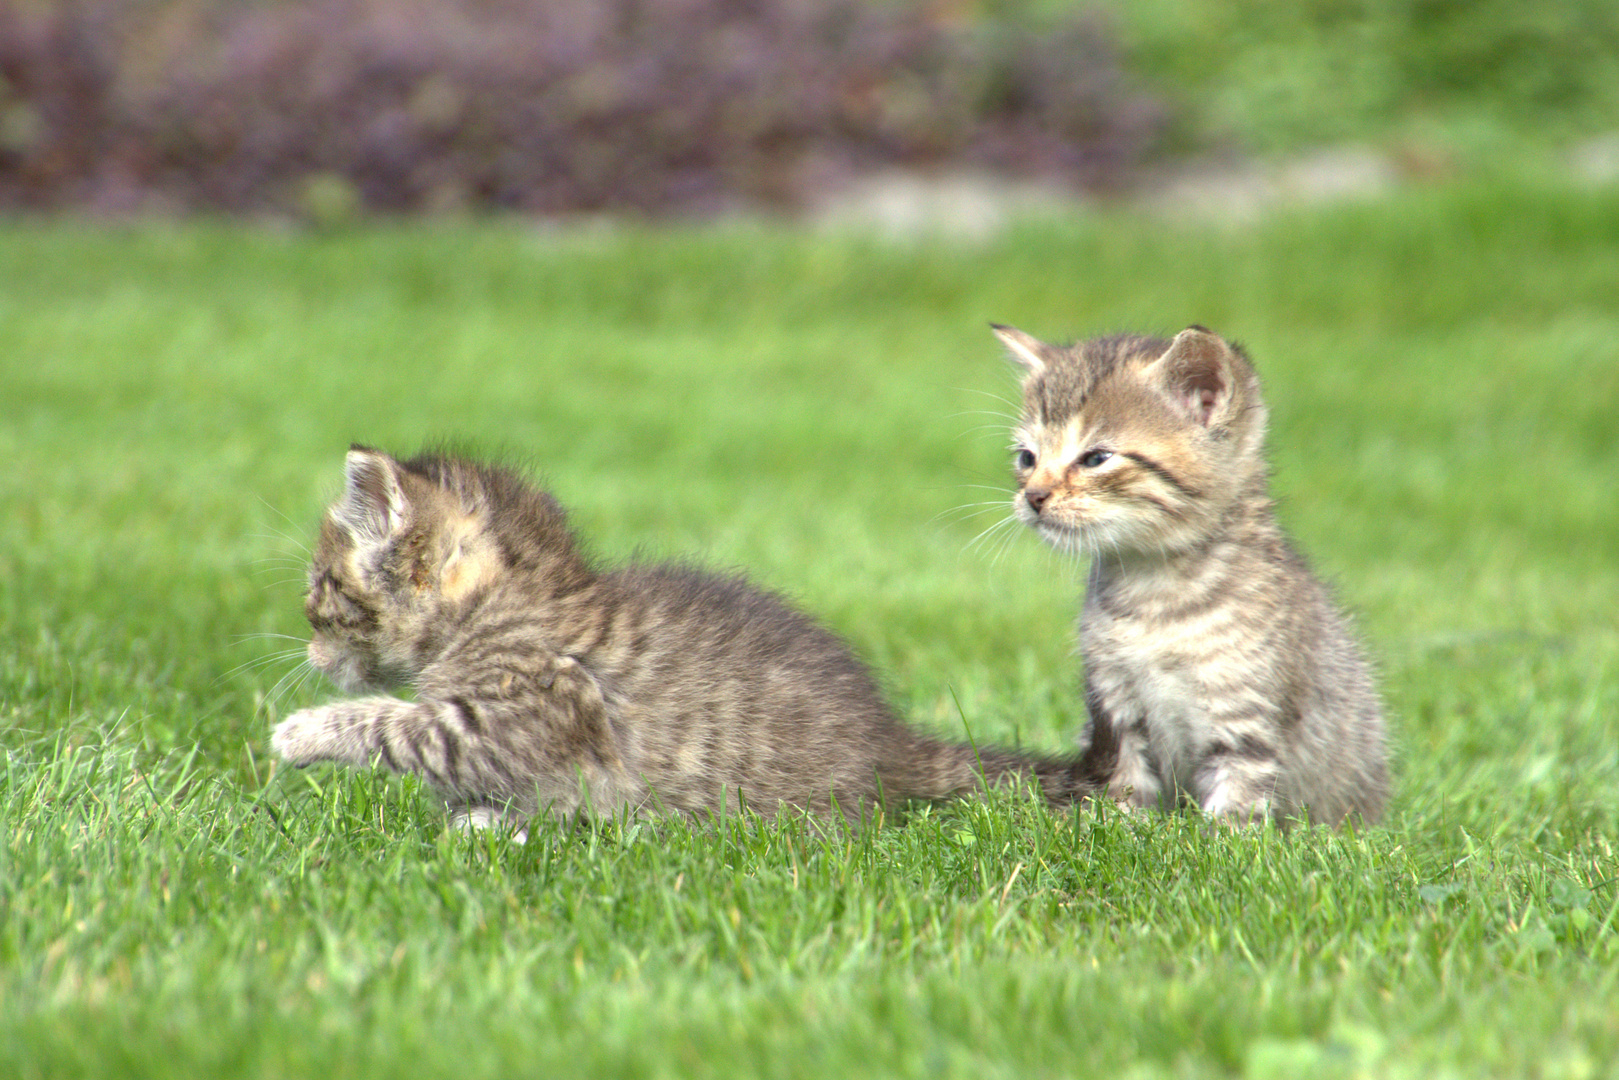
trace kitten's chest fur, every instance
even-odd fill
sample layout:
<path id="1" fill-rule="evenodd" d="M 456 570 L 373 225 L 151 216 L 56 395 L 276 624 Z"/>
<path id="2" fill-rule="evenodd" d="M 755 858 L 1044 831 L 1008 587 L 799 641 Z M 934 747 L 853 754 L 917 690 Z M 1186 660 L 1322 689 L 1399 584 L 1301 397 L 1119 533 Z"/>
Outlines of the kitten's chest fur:
<path id="1" fill-rule="evenodd" d="M 1180 627 L 1165 627 L 1135 617 L 1109 615 L 1099 604 L 1087 604 L 1080 619 L 1081 647 L 1091 690 L 1118 716 L 1132 718 L 1146 738 L 1153 768 L 1180 789 L 1190 787 L 1189 766 L 1203 755 L 1208 739 L 1208 695 L 1202 670 L 1206 659 L 1197 641 L 1187 640 Z"/>
<path id="2" fill-rule="evenodd" d="M 1271 561 L 1259 556 L 1270 529 L 1243 529 L 1178 562 L 1135 565 L 1099 559 L 1093 566 L 1080 621 L 1080 640 L 1090 694 L 1101 709 L 1145 739 L 1145 768 L 1157 779 L 1160 797 L 1169 800 L 1197 788 L 1197 772 L 1212 750 L 1234 734 L 1278 747 L 1287 740 L 1299 659 L 1289 653 L 1284 636 L 1298 621 L 1291 606 L 1300 602 L 1296 581 L 1275 574 Z"/>

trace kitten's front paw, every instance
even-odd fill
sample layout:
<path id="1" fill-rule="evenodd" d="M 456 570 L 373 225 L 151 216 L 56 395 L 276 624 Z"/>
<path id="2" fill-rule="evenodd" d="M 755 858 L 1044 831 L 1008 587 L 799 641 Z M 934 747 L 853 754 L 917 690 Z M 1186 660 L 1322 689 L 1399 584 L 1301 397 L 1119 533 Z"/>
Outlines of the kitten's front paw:
<path id="1" fill-rule="evenodd" d="M 527 843 L 527 829 L 518 818 L 488 806 L 453 807 L 450 816 L 450 826 L 464 831 L 473 832 L 491 829 L 508 830 L 514 844 L 522 845 Z"/>
<path id="2" fill-rule="evenodd" d="M 1144 811 L 1159 805 L 1159 793 L 1155 785 L 1141 787 L 1115 779 L 1107 788 L 1107 795 L 1121 808 L 1131 812 Z"/>
<path id="3" fill-rule="evenodd" d="M 1201 804 L 1200 808 L 1206 817 L 1217 825 L 1233 828 L 1237 828 L 1268 823 L 1273 820 L 1273 810 L 1269 800 L 1260 798 L 1244 802 L 1234 802 L 1222 792 Z"/>
<path id="4" fill-rule="evenodd" d="M 274 727 L 271 738 L 271 749 L 275 755 L 290 765 L 301 767 L 306 766 L 329 756 L 326 733 L 326 710 L 321 708 L 310 708 L 297 711 Z"/>

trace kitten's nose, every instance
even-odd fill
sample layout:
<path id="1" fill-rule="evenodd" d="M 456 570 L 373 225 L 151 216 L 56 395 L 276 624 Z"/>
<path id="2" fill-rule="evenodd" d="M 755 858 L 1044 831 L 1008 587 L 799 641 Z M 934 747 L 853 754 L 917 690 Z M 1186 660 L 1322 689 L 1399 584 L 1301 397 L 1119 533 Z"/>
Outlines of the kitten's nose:
<path id="1" fill-rule="evenodd" d="M 1023 496 L 1031 508 L 1036 514 L 1040 513 L 1044 505 L 1049 499 L 1052 493 L 1051 488 L 1028 487 L 1024 489 Z"/>

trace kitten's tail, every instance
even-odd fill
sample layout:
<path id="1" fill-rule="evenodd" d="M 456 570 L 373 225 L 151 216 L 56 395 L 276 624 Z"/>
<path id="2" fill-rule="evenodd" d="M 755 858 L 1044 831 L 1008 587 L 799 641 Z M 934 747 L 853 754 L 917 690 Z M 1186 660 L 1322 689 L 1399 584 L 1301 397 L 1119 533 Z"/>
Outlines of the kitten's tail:
<path id="1" fill-rule="evenodd" d="M 1078 756 L 1050 758 L 1022 754 L 997 748 L 985 748 L 976 753 L 976 762 L 982 783 L 992 786 L 1017 778 L 1036 779 L 1047 802 L 1056 807 L 1065 807 L 1099 794 L 1105 790 L 1110 770 L 1102 770 L 1089 752 Z"/>
<path id="2" fill-rule="evenodd" d="M 1015 778 L 1038 781 L 1043 797 L 1054 807 L 1064 807 L 1104 793 L 1115 765 L 1117 748 L 1109 739 L 1094 740 L 1081 755 L 1069 757 L 1046 757 L 995 747 L 978 748 L 968 745 L 918 740 L 915 752 L 901 769 L 883 770 L 884 791 L 902 798 L 943 799 L 962 796 L 985 787 L 993 787 Z"/>

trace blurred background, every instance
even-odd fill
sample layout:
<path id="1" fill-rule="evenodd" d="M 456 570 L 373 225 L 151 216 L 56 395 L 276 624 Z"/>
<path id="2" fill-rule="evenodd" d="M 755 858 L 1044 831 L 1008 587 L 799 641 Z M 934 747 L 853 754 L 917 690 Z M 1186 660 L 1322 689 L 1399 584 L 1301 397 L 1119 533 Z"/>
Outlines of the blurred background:
<path id="1" fill-rule="evenodd" d="M 819 214 L 875 176 L 961 176 L 1016 182 L 1048 196 L 1178 190 L 1186 175 L 1225 177 L 1214 196 L 1354 191 L 1505 166 L 1564 169 L 1603 180 L 1619 175 L 1619 6 L 1607 0 L 1082 0 L 92 0 L 0 0 L 0 208 L 121 214 L 209 211 L 336 221 L 362 213 L 447 213 L 491 210 L 546 215 L 594 213 L 705 217 L 736 210 Z"/>

